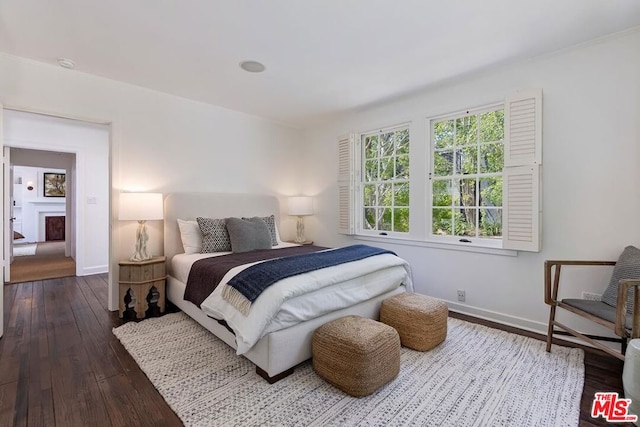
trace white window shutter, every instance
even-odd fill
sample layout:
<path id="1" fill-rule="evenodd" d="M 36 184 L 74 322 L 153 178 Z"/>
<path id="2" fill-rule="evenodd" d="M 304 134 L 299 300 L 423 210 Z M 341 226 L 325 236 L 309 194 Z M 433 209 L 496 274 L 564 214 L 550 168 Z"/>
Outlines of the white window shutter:
<path id="1" fill-rule="evenodd" d="M 540 248 L 540 206 L 539 189 L 540 177 L 538 165 L 505 168 L 503 175 L 503 247 L 508 249 L 538 252 Z"/>
<path id="2" fill-rule="evenodd" d="M 542 164 L 542 92 L 539 88 L 515 93 L 507 97 L 505 101 L 505 142 L 504 161 L 505 167 L 538 164 Z"/>
<path id="3" fill-rule="evenodd" d="M 353 235 L 355 232 L 355 223 L 354 219 L 355 211 L 355 180 L 354 172 L 355 166 L 355 134 L 352 133 L 347 136 L 340 138 L 338 142 L 338 183 L 339 205 L 339 220 L 338 231 L 340 234 Z"/>
<path id="4" fill-rule="evenodd" d="M 542 91 L 537 89 L 517 93 L 508 97 L 505 101 L 505 140 L 503 182 L 503 245 L 505 249 L 539 252 L 541 244 L 540 185 L 540 170 L 542 162 Z"/>

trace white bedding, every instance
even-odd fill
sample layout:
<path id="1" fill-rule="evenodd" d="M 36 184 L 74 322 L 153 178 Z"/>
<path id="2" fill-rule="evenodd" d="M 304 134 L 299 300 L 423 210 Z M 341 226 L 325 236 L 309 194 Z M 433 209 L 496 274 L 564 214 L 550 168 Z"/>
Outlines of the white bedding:
<path id="1" fill-rule="evenodd" d="M 244 354 L 261 338 L 271 332 L 277 331 L 336 310 L 347 307 L 383 294 L 404 284 L 409 292 L 413 291 L 410 269 L 407 262 L 391 254 L 382 254 L 284 279 L 267 288 L 253 304 L 248 316 L 243 315 L 221 297 L 224 286 L 234 275 L 253 264 L 247 264 L 230 270 L 213 292 L 201 305 L 201 309 L 208 315 L 217 319 L 224 319 L 236 334 L 237 354 Z M 189 271 L 193 262 L 206 257 L 223 255 L 227 253 L 178 255 L 172 258 L 172 271 L 174 276 L 183 283 L 187 282 Z M 293 246 L 283 243 L 276 247 Z"/>

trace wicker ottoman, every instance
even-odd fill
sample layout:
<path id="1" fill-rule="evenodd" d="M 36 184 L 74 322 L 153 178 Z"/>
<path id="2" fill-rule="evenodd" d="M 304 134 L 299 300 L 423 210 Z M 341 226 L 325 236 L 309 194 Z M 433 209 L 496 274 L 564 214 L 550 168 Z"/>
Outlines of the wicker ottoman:
<path id="1" fill-rule="evenodd" d="M 431 350 L 446 339 L 448 310 L 447 306 L 442 300 L 415 293 L 402 293 L 383 301 L 381 306 L 380 321 L 395 328 L 398 332 L 403 345 L 412 349 L 422 351 Z"/>
<path id="2" fill-rule="evenodd" d="M 358 397 L 370 394 L 393 379 L 398 375 L 400 367 L 400 352 L 401 348 L 399 336 L 394 328 L 376 321 L 358 316 L 346 316 L 327 323 L 317 329 L 314 333 L 312 339 L 312 346 L 313 366 L 315 371 L 328 382 L 350 395 Z"/>

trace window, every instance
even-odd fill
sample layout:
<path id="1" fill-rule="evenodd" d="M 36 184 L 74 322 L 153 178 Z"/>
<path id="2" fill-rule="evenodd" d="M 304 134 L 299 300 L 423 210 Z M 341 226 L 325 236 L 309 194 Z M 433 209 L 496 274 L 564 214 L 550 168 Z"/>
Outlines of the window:
<path id="1" fill-rule="evenodd" d="M 362 231 L 389 232 L 408 233 L 409 229 L 409 133 L 409 127 L 405 125 L 400 127 L 386 129 L 361 135 L 361 181 L 360 190 L 362 223 L 361 227 Z"/>
<path id="2" fill-rule="evenodd" d="M 502 239 L 502 206 L 504 154 L 504 109 L 502 105 L 431 120 L 431 172 L 429 176 L 431 195 L 430 203 L 431 219 L 431 236 L 435 238 L 444 237 L 465 242 L 475 239 Z"/>
<path id="3" fill-rule="evenodd" d="M 538 252 L 540 248 L 540 175 L 542 160 L 542 90 L 532 89 L 507 95 L 503 104 L 495 104 L 477 109 L 430 119 L 425 123 L 410 123 L 372 132 L 342 136 L 338 142 L 338 201 L 339 211 L 338 232 L 347 235 L 361 235 L 371 239 L 388 239 L 407 240 L 440 247 L 442 243 L 454 243 L 456 249 L 462 245 Z M 425 129 L 427 134 L 421 142 L 414 139 L 410 152 L 411 128 L 417 136 Z M 409 173 L 410 162 L 413 166 L 413 177 Z"/>

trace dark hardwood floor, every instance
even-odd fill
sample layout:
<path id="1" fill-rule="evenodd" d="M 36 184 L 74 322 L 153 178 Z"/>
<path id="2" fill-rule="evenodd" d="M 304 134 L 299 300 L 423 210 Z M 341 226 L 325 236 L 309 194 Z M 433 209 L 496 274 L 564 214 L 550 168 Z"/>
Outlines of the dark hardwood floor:
<path id="1" fill-rule="evenodd" d="M 107 286 L 106 275 L 84 276 L 23 283 L 5 286 L 5 333 L 0 342 L 0 426 L 182 426 L 180 421 L 112 333 L 111 329 L 121 323 L 117 313 L 107 311 Z"/>
<path id="2" fill-rule="evenodd" d="M 112 333 L 112 328 L 122 323 L 117 313 L 107 311 L 107 275 L 83 276 L 8 285 L 4 286 L 4 336 L 0 341 L 0 426 L 57 426 L 61 427 L 88 426 L 181 426 L 180 421 Z M 589 415 L 594 391 L 616 391 L 622 394 L 621 376 L 622 362 L 594 350 L 587 349 L 585 358 L 586 374 L 581 410 L 581 426 L 607 425 L 600 419 L 594 420 Z M 501 328 L 539 338 L 536 334 L 501 326 Z M 491 323 L 453 314 L 455 316 L 493 326 Z"/>

